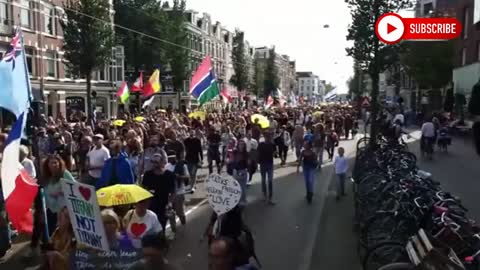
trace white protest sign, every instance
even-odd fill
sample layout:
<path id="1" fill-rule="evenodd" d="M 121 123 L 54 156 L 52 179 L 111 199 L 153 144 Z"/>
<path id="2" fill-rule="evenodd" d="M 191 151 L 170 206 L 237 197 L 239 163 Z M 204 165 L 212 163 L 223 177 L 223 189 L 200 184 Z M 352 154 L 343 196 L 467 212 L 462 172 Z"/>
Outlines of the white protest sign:
<path id="1" fill-rule="evenodd" d="M 217 214 L 217 215 L 221 215 L 226 213 L 233 209 L 239 202 L 241 198 L 242 192 L 241 188 L 239 184 L 233 177 L 229 176 L 221 176 L 217 174 L 212 174 L 207 177 L 205 184 L 205 188 L 207 195 L 208 200 L 210 205 Z"/>
<path id="2" fill-rule="evenodd" d="M 62 179 L 62 187 L 74 232 L 77 241 L 89 247 L 105 251 L 109 251 L 109 247 L 105 232 L 103 223 L 96 195 L 95 188 L 92 186 L 76 182 L 72 182 L 64 179 Z"/>

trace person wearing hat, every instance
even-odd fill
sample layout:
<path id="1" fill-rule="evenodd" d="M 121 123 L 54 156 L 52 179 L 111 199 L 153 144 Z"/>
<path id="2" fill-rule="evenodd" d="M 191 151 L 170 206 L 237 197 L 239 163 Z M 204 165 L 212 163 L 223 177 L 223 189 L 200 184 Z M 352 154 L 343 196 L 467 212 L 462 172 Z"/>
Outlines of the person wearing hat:
<path id="1" fill-rule="evenodd" d="M 86 184 L 93 185 L 95 186 L 101 176 L 103 167 L 104 167 L 106 161 L 110 158 L 110 154 L 108 148 L 103 145 L 103 140 L 104 138 L 102 134 L 95 134 L 93 138 L 94 147 L 88 152 L 87 157 L 87 164 L 86 168 L 88 169 L 88 179 Z"/>

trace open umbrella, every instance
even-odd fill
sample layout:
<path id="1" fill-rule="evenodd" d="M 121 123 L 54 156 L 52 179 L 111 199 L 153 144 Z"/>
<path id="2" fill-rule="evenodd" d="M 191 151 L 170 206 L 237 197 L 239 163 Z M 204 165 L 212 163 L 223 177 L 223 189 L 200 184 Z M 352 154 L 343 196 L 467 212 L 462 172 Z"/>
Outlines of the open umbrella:
<path id="1" fill-rule="evenodd" d="M 138 116 L 133 119 L 137 122 L 143 122 L 145 119 L 146 118 L 142 116 Z"/>
<path id="2" fill-rule="evenodd" d="M 321 111 L 317 111 L 313 113 L 314 118 L 315 117 L 319 117 L 325 113 Z"/>
<path id="3" fill-rule="evenodd" d="M 264 116 L 259 114 L 255 114 L 251 116 L 251 122 L 254 123 L 258 120 L 258 125 L 259 123 L 260 127 L 264 129 L 269 127 L 270 125 L 269 119 Z"/>
<path id="4" fill-rule="evenodd" d="M 197 119 L 200 118 L 203 122 L 206 118 L 206 113 L 202 111 L 195 111 L 193 112 L 192 112 L 188 115 L 190 119 L 191 118 Z"/>
<path id="5" fill-rule="evenodd" d="M 100 206 L 110 207 L 111 206 L 121 205 L 134 204 L 154 196 L 148 191 L 137 185 L 133 184 L 125 185 L 118 184 L 112 186 L 106 187 L 101 189 L 96 192 L 97 194 L 98 202 Z"/>
<path id="6" fill-rule="evenodd" d="M 125 120 L 117 119 L 119 120 L 114 120 L 113 123 L 114 126 L 119 126 L 119 127 L 123 126 L 126 122 Z"/>

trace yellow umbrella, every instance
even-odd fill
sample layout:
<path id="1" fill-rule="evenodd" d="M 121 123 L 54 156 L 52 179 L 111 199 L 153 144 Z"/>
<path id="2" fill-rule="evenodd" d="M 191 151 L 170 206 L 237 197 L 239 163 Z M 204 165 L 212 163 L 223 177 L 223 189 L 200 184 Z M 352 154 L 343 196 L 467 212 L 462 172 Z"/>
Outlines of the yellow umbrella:
<path id="1" fill-rule="evenodd" d="M 120 205 L 134 204 L 154 196 L 148 191 L 139 186 L 134 184 L 126 185 L 117 184 L 112 186 L 106 187 L 101 189 L 96 192 L 98 200 L 99 205 L 107 207 L 113 206 Z"/>
<path id="2" fill-rule="evenodd" d="M 142 116 L 138 116 L 133 119 L 137 122 L 142 122 L 146 119 Z"/>
<path id="3" fill-rule="evenodd" d="M 202 111 L 193 111 L 195 112 L 191 112 L 188 116 L 190 117 L 188 118 L 193 118 L 195 119 L 200 118 L 203 122 L 206 118 L 206 113 Z"/>
<path id="4" fill-rule="evenodd" d="M 166 113 L 167 111 L 163 109 L 159 109 L 158 111 L 162 113 Z"/>
<path id="5" fill-rule="evenodd" d="M 269 127 L 270 126 L 270 122 L 269 121 L 265 116 L 259 114 L 255 114 L 251 116 L 251 119 L 252 123 L 255 123 L 258 118 L 258 123 L 260 126 L 260 127 L 264 129 Z"/>
<path id="6" fill-rule="evenodd" d="M 319 117 L 325 113 L 321 111 L 317 111 L 313 113 L 313 116 L 318 117 Z"/>
<path id="7" fill-rule="evenodd" d="M 122 126 L 127 122 L 125 120 L 117 119 L 119 120 L 114 120 L 113 123 L 113 125 L 121 127 Z"/>

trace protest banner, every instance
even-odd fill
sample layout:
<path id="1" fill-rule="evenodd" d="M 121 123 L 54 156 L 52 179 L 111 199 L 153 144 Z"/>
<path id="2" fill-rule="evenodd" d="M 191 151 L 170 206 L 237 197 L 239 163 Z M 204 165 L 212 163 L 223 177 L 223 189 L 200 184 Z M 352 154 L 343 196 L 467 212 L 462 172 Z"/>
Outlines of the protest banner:
<path id="1" fill-rule="evenodd" d="M 143 255 L 141 250 L 118 251 L 98 252 L 90 250 L 81 250 L 79 249 L 72 253 L 71 262 L 71 270 L 100 270 L 119 269 L 123 270 L 127 269 L 131 269 L 133 265 L 142 259 Z"/>
<path id="2" fill-rule="evenodd" d="M 217 174 L 212 174 L 207 177 L 205 184 L 205 188 L 209 204 L 218 215 L 222 215 L 228 212 L 236 206 L 239 202 L 241 198 L 242 192 L 241 188 L 238 182 L 232 177 L 227 175 L 225 176 L 221 176 Z"/>
<path id="3" fill-rule="evenodd" d="M 109 251 L 108 242 L 105 233 L 104 227 L 101 216 L 94 187 L 82 183 L 67 181 L 69 180 L 62 179 L 62 186 L 74 233 L 75 233 L 76 241 L 89 247 L 100 250 Z"/>

